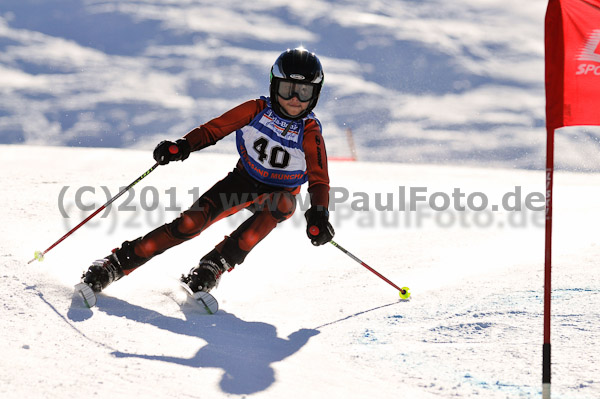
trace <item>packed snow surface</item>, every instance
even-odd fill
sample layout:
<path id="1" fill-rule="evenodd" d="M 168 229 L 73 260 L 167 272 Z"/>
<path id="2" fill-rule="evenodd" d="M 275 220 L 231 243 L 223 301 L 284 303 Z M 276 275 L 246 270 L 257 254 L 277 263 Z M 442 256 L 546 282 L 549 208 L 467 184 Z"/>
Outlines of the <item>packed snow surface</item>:
<path id="1" fill-rule="evenodd" d="M 244 263 L 225 275 L 214 293 L 222 307 L 215 316 L 202 315 L 187 301 L 176 280 L 248 215 L 246 211 L 217 223 L 198 237 L 160 255 L 104 291 L 93 309 L 84 308 L 71 289 L 92 260 L 105 256 L 124 240 L 135 238 L 168 221 L 235 166 L 236 157 L 198 152 L 184 162 L 158 167 L 134 188 L 134 195 L 120 198 L 108 214 L 103 212 L 48 253 L 44 261 L 27 264 L 34 252 L 48 247 L 121 188 L 137 178 L 154 163 L 148 151 L 21 146 L 0 146 L 3 222 L 1 226 L 0 255 L 2 338 L 0 342 L 0 395 L 4 398 L 129 398 L 133 396 L 159 398 L 473 398 L 541 397 L 544 242 L 544 173 L 540 171 L 358 162 L 331 162 L 330 167 L 335 207 L 332 213 L 336 241 L 399 286 L 409 286 L 413 295 L 408 303 L 399 300 L 398 292 L 333 246 L 313 247 L 305 236 L 303 216 L 307 204 L 300 201 L 296 214 L 258 245 Z M 556 173 L 552 324 L 553 398 L 599 398 L 600 286 L 598 234 L 600 174 Z M 410 211 L 410 193 L 428 198 Z M 455 188 L 465 195 L 452 204 Z M 480 207 L 484 195 L 489 202 L 485 210 Z M 450 207 L 442 209 L 447 196 Z"/>

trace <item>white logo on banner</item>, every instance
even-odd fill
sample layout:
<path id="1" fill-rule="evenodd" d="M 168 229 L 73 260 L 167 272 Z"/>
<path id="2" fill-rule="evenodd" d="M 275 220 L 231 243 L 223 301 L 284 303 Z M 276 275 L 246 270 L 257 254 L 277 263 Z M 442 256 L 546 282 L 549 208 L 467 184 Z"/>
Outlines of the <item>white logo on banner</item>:
<path id="1" fill-rule="evenodd" d="M 590 61 L 597 64 L 582 63 L 578 65 L 576 75 L 586 75 L 591 74 L 600 76 L 600 30 L 594 30 L 588 37 L 577 58 L 580 61 Z"/>

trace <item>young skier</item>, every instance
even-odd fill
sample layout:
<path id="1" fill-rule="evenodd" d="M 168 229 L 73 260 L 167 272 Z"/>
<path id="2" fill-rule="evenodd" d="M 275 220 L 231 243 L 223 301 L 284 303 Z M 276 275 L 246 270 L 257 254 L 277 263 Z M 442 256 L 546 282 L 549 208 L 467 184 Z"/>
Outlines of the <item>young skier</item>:
<path id="1" fill-rule="evenodd" d="M 183 280 L 193 292 L 210 292 L 223 273 L 242 263 L 250 251 L 281 222 L 291 217 L 296 207 L 295 195 L 299 193 L 301 185 L 308 181 L 311 207 L 305 214 L 308 235 L 313 245 L 323 245 L 333 239 L 334 231 L 328 220 L 329 182 L 326 151 L 320 123 L 312 112 L 319 98 L 324 76 L 321 64 L 316 55 L 301 47 L 281 53 L 271 68 L 270 96 L 245 102 L 222 115 L 194 129 L 175 142 L 161 141 L 153 152 L 154 159 L 162 165 L 187 159 L 190 153 L 210 146 L 231 133 L 236 132 L 236 145 L 240 158 L 233 171 L 207 191 L 188 209 L 172 222 L 159 227 L 145 235 L 132 241 L 126 241 L 105 258 L 95 261 L 82 276 L 82 281 L 98 293 L 115 281 L 128 274 L 157 255 L 172 247 L 197 236 L 212 224 L 243 209 L 249 209 L 254 214 L 202 258 Z"/>

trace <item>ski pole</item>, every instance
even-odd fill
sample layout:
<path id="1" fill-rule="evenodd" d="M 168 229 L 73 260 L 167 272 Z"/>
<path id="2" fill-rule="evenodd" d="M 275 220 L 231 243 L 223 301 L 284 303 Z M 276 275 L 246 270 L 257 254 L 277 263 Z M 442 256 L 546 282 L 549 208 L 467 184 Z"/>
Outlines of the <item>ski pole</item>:
<path id="1" fill-rule="evenodd" d="M 34 258 L 30 260 L 27 264 L 31 264 L 34 260 L 43 261 L 44 259 L 44 255 L 68 237 L 72 234 L 78 229 L 103 210 L 111 204 L 122 195 L 130 189 L 144 178 L 154 170 L 159 164 L 158 162 L 150 168 L 134 181 L 113 197 L 109 200 L 80 223 L 68 232 L 44 251 L 35 251 Z"/>
<path id="2" fill-rule="evenodd" d="M 351 258 L 376 275 L 399 291 L 399 296 L 403 299 L 408 299 L 411 295 L 408 287 L 399 287 L 384 276 L 355 256 L 337 243 L 331 239 L 330 243 L 334 246 L 339 249 Z"/>

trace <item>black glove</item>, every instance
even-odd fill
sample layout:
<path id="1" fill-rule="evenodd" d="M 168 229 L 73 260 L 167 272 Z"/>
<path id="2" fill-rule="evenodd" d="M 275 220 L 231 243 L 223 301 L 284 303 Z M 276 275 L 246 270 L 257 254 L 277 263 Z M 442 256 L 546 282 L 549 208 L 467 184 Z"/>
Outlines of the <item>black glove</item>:
<path id="1" fill-rule="evenodd" d="M 154 159 L 161 165 L 165 165 L 172 161 L 182 161 L 188 158 L 190 153 L 191 149 L 189 142 L 185 139 L 180 139 L 175 142 L 169 141 L 164 140 L 159 143 L 154 150 L 153 155 Z"/>
<path id="2" fill-rule="evenodd" d="M 307 234 L 313 245 L 319 246 L 331 241 L 335 233 L 333 228 L 329 221 L 329 214 L 328 210 L 321 207 L 312 206 L 305 214 L 305 218 L 307 222 Z"/>

